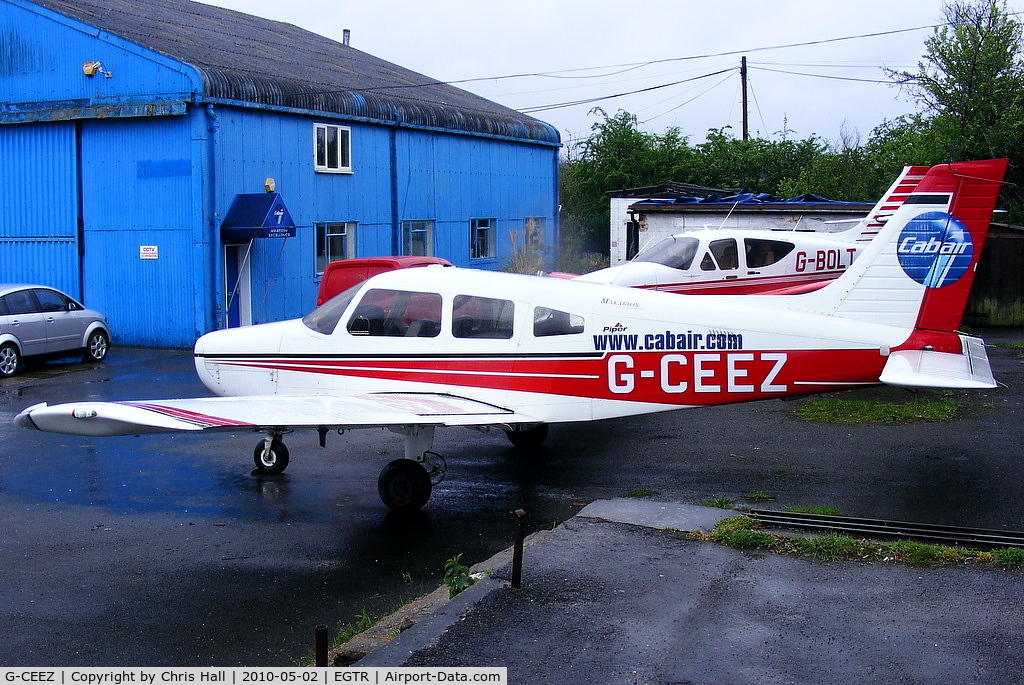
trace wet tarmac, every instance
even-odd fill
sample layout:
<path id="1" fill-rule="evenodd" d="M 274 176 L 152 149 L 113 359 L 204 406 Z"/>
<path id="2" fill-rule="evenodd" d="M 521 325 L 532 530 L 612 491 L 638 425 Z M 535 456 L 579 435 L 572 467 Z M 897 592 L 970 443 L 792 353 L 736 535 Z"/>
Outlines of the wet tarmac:
<path id="1" fill-rule="evenodd" d="M 390 515 L 376 496 L 378 470 L 402 451 L 400 437 L 371 429 L 328 438 L 328 450 L 319 449 L 315 433 L 288 435 L 292 461 L 286 474 L 268 479 L 251 475 L 254 433 L 88 439 L 14 429 L 12 416 L 31 403 L 77 399 L 145 399 L 204 395 L 186 351 L 114 349 L 105 365 L 53 364 L 0 382 L 0 521 L 5 521 L 0 543 L 0 621 L 9 628 L 0 648 L 2 665 L 291 665 L 310 654 L 316 624 L 355 623 L 359 614 L 382 615 L 440 585 L 444 561 L 459 554 L 472 565 L 509 546 L 515 508 L 528 511 L 530 531 L 554 528 L 595 500 L 642 494 L 654 499 L 694 505 L 722 496 L 742 507 L 755 495 L 773 498 L 757 507 L 833 505 L 847 515 L 1023 531 L 1024 366 L 1019 348 L 995 347 L 989 351 L 996 377 L 1010 387 L 963 395 L 960 415 L 951 421 L 900 426 L 838 426 L 806 423 L 793 417 L 798 402 L 763 402 L 553 428 L 546 446 L 533 455 L 510 447 L 501 433 L 453 429 L 440 432 L 434 448 L 448 459 L 448 475 L 420 515 L 404 519 Z M 982 331 L 989 343 L 1024 341 L 1024 331 Z M 901 399 L 903 390 L 881 389 L 870 391 Z"/>
<path id="2" fill-rule="evenodd" d="M 416 618 L 419 622 L 354 664 L 356 668 L 391 666 L 446 667 L 507 667 L 509 683 L 595 684 L 600 683 L 717 684 L 839 683 L 873 685 L 879 683 L 1019 683 L 1020 636 L 1024 630 L 1024 572 L 987 567 L 920 568 L 892 562 L 820 561 L 758 551 L 740 551 L 681 535 L 679 531 L 712 530 L 715 522 L 733 512 L 677 504 L 621 499 L 597 501 L 556 529 L 538 535 L 524 553 L 522 587 L 511 589 L 508 557 L 498 557 L 477 567 L 491 573 L 449 602 L 441 602 Z"/>

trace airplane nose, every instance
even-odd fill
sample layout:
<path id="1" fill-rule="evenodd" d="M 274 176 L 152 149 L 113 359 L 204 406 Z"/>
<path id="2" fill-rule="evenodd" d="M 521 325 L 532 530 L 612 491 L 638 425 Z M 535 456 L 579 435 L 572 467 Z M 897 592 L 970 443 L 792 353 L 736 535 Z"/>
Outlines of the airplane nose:
<path id="1" fill-rule="evenodd" d="M 295 322 L 286 321 L 214 331 L 201 336 L 196 342 L 194 348 L 194 362 L 198 377 L 207 388 L 219 395 L 273 394 L 275 390 L 276 376 L 258 363 L 248 364 L 247 360 L 262 359 L 270 355 L 279 354 L 286 334 L 295 327 Z"/>

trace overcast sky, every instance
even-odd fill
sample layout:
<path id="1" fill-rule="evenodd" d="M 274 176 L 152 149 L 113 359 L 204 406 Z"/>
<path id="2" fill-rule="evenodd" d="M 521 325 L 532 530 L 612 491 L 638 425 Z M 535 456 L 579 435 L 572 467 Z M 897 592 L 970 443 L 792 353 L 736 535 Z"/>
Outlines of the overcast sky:
<path id="1" fill-rule="evenodd" d="M 835 142 L 843 130 L 865 141 L 878 123 L 914 111 L 914 103 L 898 89 L 885 83 L 883 67 L 913 70 L 924 52 L 924 41 L 942 19 L 942 0 L 714 0 L 615 0 L 518 0 L 510 2 L 315 0 L 205 0 L 211 4 L 294 24 L 341 42 L 344 29 L 350 29 L 352 47 L 440 80 L 457 82 L 463 88 L 546 121 L 558 128 L 566 145 L 587 136 L 597 118 L 590 110 L 599 106 L 611 115 L 622 109 L 638 116 L 642 130 L 657 132 L 676 125 L 693 143 L 702 140 L 708 129 L 729 126 L 738 138 L 742 123 L 740 57 L 748 56 L 749 127 L 752 135 L 801 139 L 814 135 Z M 1024 9 L 1024 0 L 1010 0 L 1006 6 L 1011 13 Z M 603 99 L 568 106 L 550 107 L 597 98 Z"/>

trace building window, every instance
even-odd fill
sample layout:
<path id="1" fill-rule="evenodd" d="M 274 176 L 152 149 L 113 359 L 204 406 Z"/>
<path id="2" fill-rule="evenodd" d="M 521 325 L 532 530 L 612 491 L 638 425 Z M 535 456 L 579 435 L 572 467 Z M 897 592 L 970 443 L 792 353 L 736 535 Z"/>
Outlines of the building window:
<path id="1" fill-rule="evenodd" d="M 323 273 L 325 266 L 332 261 L 355 258 L 355 240 L 356 222 L 324 222 L 315 224 L 316 232 L 316 271 L 318 275 Z"/>
<path id="2" fill-rule="evenodd" d="M 433 235 L 434 222 L 429 220 L 402 221 L 402 234 L 403 240 L 402 255 L 434 256 Z"/>
<path id="3" fill-rule="evenodd" d="M 350 173 L 352 169 L 351 162 L 351 127 L 316 123 L 314 127 L 314 155 L 315 171 L 320 172 Z"/>
<path id="4" fill-rule="evenodd" d="M 470 259 L 487 259 L 495 257 L 495 231 L 496 219 L 471 219 L 470 244 Z"/>
<path id="5" fill-rule="evenodd" d="M 524 220 L 524 247 L 533 250 L 539 249 L 543 247 L 546 224 L 546 217 L 529 217 Z"/>

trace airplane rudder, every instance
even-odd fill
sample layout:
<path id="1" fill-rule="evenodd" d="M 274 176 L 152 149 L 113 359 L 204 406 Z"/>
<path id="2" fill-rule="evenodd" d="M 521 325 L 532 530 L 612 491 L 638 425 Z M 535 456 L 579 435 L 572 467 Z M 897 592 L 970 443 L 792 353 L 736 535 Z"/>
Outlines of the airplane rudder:
<path id="1" fill-rule="evenodd" d="M 901 265 L 909 276 L 926 287 L 915 329 L 936 331 L 955 331 L 960 324 L 1007 166 L 1006 158 L 949 164 L 934 168 L 918 187 L 918 192 L 952 192 L 949 209 L 946 213 L 928 212 L 914 217 L 902 228 L 898 251 Z"/>

